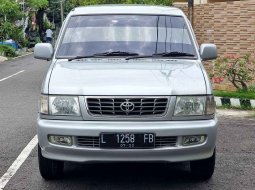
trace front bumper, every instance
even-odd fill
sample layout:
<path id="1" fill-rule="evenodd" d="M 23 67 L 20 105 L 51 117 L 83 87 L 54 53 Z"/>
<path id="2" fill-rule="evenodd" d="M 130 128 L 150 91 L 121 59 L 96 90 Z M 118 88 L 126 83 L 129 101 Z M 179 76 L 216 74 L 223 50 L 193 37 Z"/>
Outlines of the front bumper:
<path id="1" fill-rule="evenodd" d="M 143 121 L 142 122 L 110 121 L 74 121 L 38 119 L 38 134 L 39 144 L 42 149 L 42 155 L 47 158 L 55 160 L 78 162 L 84 162 L 131 161 L 176 162 L 196 160 L 208 158 L 212 155 L 215 147 L 218 122 L 217 118 L 209 120 L 181 121 L 151 121 L 147 122 Z M 138 133 L 154 133 L 158 136 L 176 136 L 180 137 L 188 135 L 207 135 L 207 139 L 203 144 L 190 146 L 183 146 L 179 145 L 174 147 L 169 147 L 150 149 L 111 149 L 89 148 L 80 147 L 75 145 L 70 147 L 51 144 L 48 140 L 48 135 L 54 135 L 83 136 L 98 136 L 102 132 L 106 132 L 119 133 L 123 132 Z"/>

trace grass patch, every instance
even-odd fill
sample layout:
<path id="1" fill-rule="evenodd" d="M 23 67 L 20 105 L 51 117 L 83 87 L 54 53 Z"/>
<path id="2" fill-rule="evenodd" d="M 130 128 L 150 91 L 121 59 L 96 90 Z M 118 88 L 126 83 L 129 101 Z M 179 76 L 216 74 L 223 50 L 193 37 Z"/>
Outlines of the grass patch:
<path id="1" fill-rule="evenodd" d="M 215 96 L 222 97 L 234 98 L 247 99 L 255 99 L 255 92 L 235 92 L 223 91 L 215 90 L 214 93 Z"/>

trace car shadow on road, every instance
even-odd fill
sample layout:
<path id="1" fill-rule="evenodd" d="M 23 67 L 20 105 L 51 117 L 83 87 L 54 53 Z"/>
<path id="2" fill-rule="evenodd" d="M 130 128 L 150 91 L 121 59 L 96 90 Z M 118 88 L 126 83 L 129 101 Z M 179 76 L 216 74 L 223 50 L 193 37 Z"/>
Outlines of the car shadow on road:
<path id="1" fill-rule="evenodd" d="M 123 163 L 91 164 L 86 164 L 66 163 L 65 169 L 62 179 L 74 188 L 82 187 L 88 189 L 164 189 L 183 188 L 185 189 L 190 187 L 190 184 L 194 184 L 195 182 L 190 174 L 189 169 L 189 164 L 187 163 L 168 164 L 164 163 L 159 164 L 157 163 Z"/>

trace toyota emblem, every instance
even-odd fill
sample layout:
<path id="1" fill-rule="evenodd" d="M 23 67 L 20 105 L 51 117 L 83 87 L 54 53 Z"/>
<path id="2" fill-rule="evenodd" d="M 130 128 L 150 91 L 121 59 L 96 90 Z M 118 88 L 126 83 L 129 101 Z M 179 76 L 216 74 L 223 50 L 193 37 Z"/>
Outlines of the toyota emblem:
<path id="1" fill-rule="evenodd" d="M 123 112 L 128 113 L 133 111 L 135 107 L 134 103 L 130 102 L 129 101 L 129 100 L 124 101 L 126 102 L 121 103 L 120 107 Z"/>

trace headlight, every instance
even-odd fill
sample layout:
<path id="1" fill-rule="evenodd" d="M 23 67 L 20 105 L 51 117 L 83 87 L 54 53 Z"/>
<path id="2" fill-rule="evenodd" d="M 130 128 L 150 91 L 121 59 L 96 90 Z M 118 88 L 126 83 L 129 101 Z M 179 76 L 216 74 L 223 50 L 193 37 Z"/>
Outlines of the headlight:
<path id="1" fill-rule="evenodd" d="M 80 116 L 80 109 L 79 104 L 78 97 L 72 96 L 48 96 L 42 95 L 41 102 L 41 112 L 42 114 L 46 114 L 60 116 Z"/>
<path id="2" fill-rule="evenodd" d="M 52 115 L 71 115 L 80 116 L 80 110 L 79 106 L 78 97 L 66 96 L 50 96 L 49 99 L 49 106 L 50 108 L 49 113 Z"/>
<path id="3" fill-rule="evenodd" d="M 215 112 L 215 105 L 213 96 L 181 96 L 177 97 L 174 114 L 174 116 L 194 116 L 209 115 L 213 115 Z"/>

